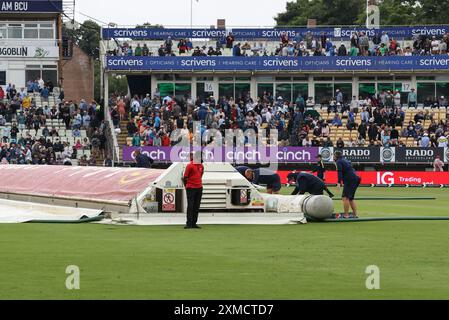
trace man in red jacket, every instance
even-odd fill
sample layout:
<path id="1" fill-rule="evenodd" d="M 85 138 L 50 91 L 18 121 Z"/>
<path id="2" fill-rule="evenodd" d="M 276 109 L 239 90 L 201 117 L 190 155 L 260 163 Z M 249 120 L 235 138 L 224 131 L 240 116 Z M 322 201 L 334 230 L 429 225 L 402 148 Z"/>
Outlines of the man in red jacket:
<path id="1" fill-rule="evenodd" d="M 201 153 L 199 152 L 197 153 L 191 153 L 190 158 L 190 162 L 187 166 L 184 174 L 183 181 L 186 188 L 187 194 L 187 221 L 185 229 L 201 229 L 197 224 L 198 216 L 202 198 L 203 190 L 202 179 L 204 172 L 204 167 L 202 163 L 201 157 Z"/>

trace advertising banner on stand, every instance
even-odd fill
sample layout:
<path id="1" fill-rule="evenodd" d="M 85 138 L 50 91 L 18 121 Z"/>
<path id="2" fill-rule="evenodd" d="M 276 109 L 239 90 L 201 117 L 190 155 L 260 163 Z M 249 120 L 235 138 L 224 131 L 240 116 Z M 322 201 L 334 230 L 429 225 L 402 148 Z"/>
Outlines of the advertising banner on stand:
<path id="1" fill-rule="evenodd" d="M 380 154 L 380 149 L 379 147 L 367 148 L 357 147 L 353 147 L 355 148 L 351 148 L 335 149 L 337 150 L 341 150 L 345 158 L 354 163 L 376 163 L 380 162 L 381 157 Z"/>
<path id="2" fill-rule="evenodd" d="M 396 163 L 433 163 L 437 155 L 440 156 L 440 159 L 444 159 L 444 148 L 396 148 Z"/>
<path id="3" fill-rule="evenodd" d="M 428 163 L 433 163 L 437 155 L 448 164 L 449 162 L 449 153 L 448 148 L 419 148 L 397 147 L 374 147 L 358 148 L 360 147 L 338 149 L 333 147 L 310 147 L 308 148 L 302 147 L 205 147 L 201 149 L 203 153 L 203 160 L 206 162 L 223 162 L 239 164 L 262 164 L 277 163 L 282 164 L 293 163 L 314 163 L 319 153 L 322 157 L 324 162 L 334 162 L 333 155 L 336 150 L 341 150 L 344 157 L 353 163 Z M 131 147 L 125 146 L 123 150 L 123 161 L 128 162 L 134 162 L 135 158 L 135 151 L 139 149 L 156 162 L 162 163 L 185 162 L 189 162 L 189 154 L 196 148 L 186 147 Z"/>
<path id="4" fill-rule="evenodd" d="M 349 40 L 354 33 L 363 32 L 369 37 L 385 32 L 391 37 L 398 39 L 410 38 L 421 35 L 430 36 L 442 36 L 449 32 L 449 26 L 444 25 L 438 26 L 388 27 L 383 27 L 379 29 L 370 29 L 362 27 L 327 27 L 307 28 L 303 27 L 289 28 L 238 28 L 226 29 L 204 28 L 109 28 L 102 28 L 102 39 L 136 39 L 155 40 L 164 39 L 170 36 L 174 39 L 188 38 L 199 39 L 224 39 L 228 34 L 232 33 L 236 40 L 261 40 L 270 41 L 279 40 L 284 33 L 292 40 L 301 42 L 308 33 L 314 36 L 320 36 L 324 34 L 328 37 L 334 39 Z M 36 2 L 46 2 L 37 0 Z"/>
<path id="5" fill-rule="evenodd" d="M 368 70 L 372 71 L 411 70 L 447 70 L 449 67 L 449 56 L 445 55 L 436 55 L 434 56 L 391 56 L 353 57 L 349 56 L 333 57 L 280 57 L 276 56 L 262 57 L 194 57 L 190 56 L 162 57 L 153 56 L 147 57 L 117 56 L 108 56 L 106 59 L 106 68 L 110 71 L 202 71 L 282 71 L 339 71 L 343 72 L 352 71 L 364 71 Z"/>
<path id="6" fill-rule="evenodd" d="M 202 149 L 203 155 L 204 162 L 223 162 L 239 164 L 250 164 L 289 163 L 315 163 L 319 150 L 318 148 L 290 147 L 276 148 L 278 147 L 260 147 L 256 148 L 250 147 L 233 148 L 219 147 L 207 147 Z M 188 162 L 190 152 L 196 148 L 184 147 L 124 147 L 123 154 L 123 161 L 128 162 L 134 162 L 136 149 L 140 149 L 142 153 L 147 155 L 156 162 L 165 162 L 169 163 L 176 162 Z"/>

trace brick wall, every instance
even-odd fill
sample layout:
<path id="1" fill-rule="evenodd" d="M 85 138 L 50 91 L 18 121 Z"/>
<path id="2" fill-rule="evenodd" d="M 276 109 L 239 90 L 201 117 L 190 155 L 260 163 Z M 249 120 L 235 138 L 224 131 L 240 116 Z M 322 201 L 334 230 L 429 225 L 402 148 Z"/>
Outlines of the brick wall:
<path id="1" fill-rule="evenodd" d="M 71 60 L 62 60 L 63 84 L 66 100 L 73 100 L 78 102 L 82 99 L 89 101 L 93 100 L 94 96 L 94 62 L 93 58 L 84 53 L 78 46 L 74 45 L 73 48 L 73 56 Z"/>

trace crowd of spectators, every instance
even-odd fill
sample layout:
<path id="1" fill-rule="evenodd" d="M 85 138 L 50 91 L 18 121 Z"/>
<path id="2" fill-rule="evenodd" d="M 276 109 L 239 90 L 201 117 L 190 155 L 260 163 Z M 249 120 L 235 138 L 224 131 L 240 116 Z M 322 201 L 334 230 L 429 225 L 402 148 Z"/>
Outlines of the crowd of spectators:
<path id="1" fill-rule="evenodd" d="M 105 142 L 103 114 L 101 106 L 94 101 L 88 103 L 83 100 L 78 104 L 73 101 L 64 101 L 64 92 L 59 90 L 57 96 L 51 81 L 38 80 L 28 82 L 27 87 L 19 90 L 12 84 L 8 84 L 5 89 L 0 86 L 0 129 L 2 133 L 0 137 L 0 160 L 2 164 L 23 164 L 72 165 L 72 160 L 79 159 L 79 165 L 96 165 L 96 159 L 104 156 Z M 64 131 L 71 132 L 69 139 L 75 142 L 70 143 L 65 136 L 60 138 L 61 128 L 55 125 L 55 118 L 60 123 Z M 90 158 L 85 155 L 79 157 L 78 153 L 83 153 L 90 150 Z M 54 97 L 54 106 L 49 103 L 49 96 Z M 87 130 L 87 136 L 82 136 L 82 130 Z M 35 103 L 38 96 L 41 103 Z"/>
<path id="2" fill-rule="evenodd" d="M 276 50 L 275 55 L 282 56 L 370 56 L 395 56 L 430 55 L 447 54 L 447 50 L 449 42 L 449 35 L 447 34 L 439 38 L 435 36 L 430 37 L 426 36 L 415 36 L 413 39 L 413 46 L 401 47 L 401 42 L 394 38 L 389 36 L 385 31 L 381 34 L 377 33 L 373 37 L 369 37 L 363 32 L 353 33 L 350 39 L 350 45 L 345 45 L 344 43 L 336 44 L 323 32 L 318 38 L 314 36 L 309 31 L 303 39 L 299 37 L 293 40 L 289 39 L 287 35 L 283 34 L 280 45 Z"/>
<path id="3" fill-rule="evenodd" d="M 204 56 L 222 56 L 226 50 L 234 56 L 280 56 L 289 57 L 312 56 L 400 56 L 448 54 L 449 34 L 439 37 L 435 36 L 417 35 L 412 39 L 413 45 L 405 47 L 402 42 L 390 36 L 386 32 L 376 33 L 373 37 L 369 37 L 364 31 L 353 33 L 348 43 L 336 43 L 324 32 L 317 36 L 309 32 L 303 37 L 299 35 L 292 39 L 284 32 L 281 36 L 279 45 L 273 50 L 268 48 L 264 42 L 237 42 L 231 32 L 225 39 L 218 39 L 213 46 L 198 46 L 194 47 L 192 41 L 188 39 L 179 39 L 176 44 L 170 36 L 162 43 L 156 52 L 152 52 L 146 43 L 142 46 L 139 44 L 134 48 L 126 41 L 110 54 L 118 56 L 172 56 L 181 55 Z"/>
<path id="4" fill-rule="evenodd" d="M 255 133 L 253 138 L 249 135 L 234 143 L 247 146 L 255 146 L 257 142 L 257 135 L 262 127 L 267 130 L 267 138 L 273 128 L 278 130 L 278 141 L 273 143 L 280 146 L 351 147 L 388 146 L 405 146 L 406 138 L 412 138 L 415 146 L 446 146 L 449 133 L 447 120 L 435 120 L 433 110 L 419 111 L 411 123 L 405 123 L 406 115 L 397 92 L 385 91 L 374 97 L 354 97 L 350 103 L 344 103 L 341 92 L 337 90 L 336 95 L 327 106 L 328 117 L 324 119 L 317 111 L 309 108 L 316 106 L 312 97 L 305 99 L 300 95 L 293 101 L 286 101 L 267 92 L 256 100 L 246 97 L 236 99 L 223 97 L 218 100 L 210 97 L 204 101 L 198 99 L 194 101 L 188 97 L 162 96 L 157 92 L 154 96 L 138 97 L 113 96 L 110 102 L 112 106 L 112 115 L 115 125 L 119 127 L 120 119 L 127 120 L 127 133 L 132 146 L 181 146 L 181 137 L 189 137 L 188 141 L 193 142 L 193 121 L 201 121 L 201 133 L 210 132 L 206 137 L 210 137 L 218 130 L 224 138 L 226 129 L 240 129 L 244 132 L 250 129 Z M 357 132 L 357 139 L 332 141 L 330 134 L 344 124 L 349 132 Z M 211 138 L 202 142 L 204 146 L 209 145 L 222 146 L 224 140 Z M 413 90 L 409 96 L 409 104 L 413 106 L 415 96 Z M 169 136 L 174 129 L 179 129 L 180 134 L 174 137 Z M 429 121 L 430 125 L 424 128 L 424 121 Z"/>

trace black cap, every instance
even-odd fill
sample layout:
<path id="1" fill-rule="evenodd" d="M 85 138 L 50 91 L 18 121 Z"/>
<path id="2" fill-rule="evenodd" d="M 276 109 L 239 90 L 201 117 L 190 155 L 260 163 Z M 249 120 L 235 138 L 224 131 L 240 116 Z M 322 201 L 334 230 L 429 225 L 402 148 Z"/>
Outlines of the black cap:
<path id="1" fill-rule="evenodd" d="M 340 157 L 341 159 L 343 155 L 342 151 L 338 150 L 336 152 L 335 150 L 334 156 L 339 159 Z"/>

